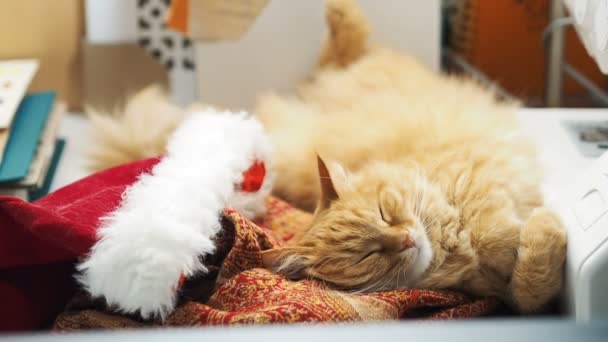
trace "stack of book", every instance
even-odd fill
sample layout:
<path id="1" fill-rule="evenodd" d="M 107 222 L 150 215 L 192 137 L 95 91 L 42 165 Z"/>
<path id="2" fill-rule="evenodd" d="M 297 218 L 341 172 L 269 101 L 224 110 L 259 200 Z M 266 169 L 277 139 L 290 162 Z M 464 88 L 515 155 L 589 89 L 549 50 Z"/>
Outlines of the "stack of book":
<path id="1" fill-rule="evenodd" d="M 48 193 L 66 141 L 57 138 L 58 129 L 62 117 L 65 112 L 65 105 L 56 101 L 54 92 L 25 93 L 38 68 L 38 62 L 34 60 L 13 60 L 11 61 L 0 61 L 0 194 L 16 196 L 31 201 L 38 199 Z"/>

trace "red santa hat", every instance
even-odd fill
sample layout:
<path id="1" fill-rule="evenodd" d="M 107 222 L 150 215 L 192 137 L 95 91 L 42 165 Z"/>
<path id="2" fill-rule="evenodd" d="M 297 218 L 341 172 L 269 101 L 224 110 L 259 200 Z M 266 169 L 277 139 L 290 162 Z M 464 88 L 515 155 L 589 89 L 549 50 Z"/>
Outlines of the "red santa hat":
<path id="1" fill-rule="evenodd" d="M 214 252 L 213 238 L 221 228 L 219 219 L 223 208 L 232 207 L 250 219 L 262 214 L 264 209 L 264 199 L 271 191 L 271 178 L 266 172 L 270 155 L 270 142 L 259 121 L 246 113 L 208 111 L 194 112 L 176 131 L 169 141 L 168 152 L 149 174 L 144 174 L 122 194 L 122 203 L 104 218 L 97 232 L 98 240 L 84 261 L 78 265 L 80 283 L 94 296 L 103 296 L 109 304 L 126 313 L 139 313 L 143 317 L 164 317 L 173 310 L 180 279 L 207 270 L 198 257 Z"/>

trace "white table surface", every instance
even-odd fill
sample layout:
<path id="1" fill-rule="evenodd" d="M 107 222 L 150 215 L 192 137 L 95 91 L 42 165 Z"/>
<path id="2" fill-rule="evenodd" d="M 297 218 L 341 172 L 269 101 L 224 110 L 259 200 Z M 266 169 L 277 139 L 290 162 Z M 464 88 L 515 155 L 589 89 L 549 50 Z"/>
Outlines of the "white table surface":
<path id="1" fill-rule="evenodd" d="M 67 113 L 63 119 L 59 129 L 59 136 L 66 139 L 66 144 L 51 187 L 51 191 L 55 190 L 82 178 L 88 175 L 85 165 L 86 160 L 85 158 L 87 149 L 93 142 L 91 135 L 91 129 L 89 121 L 84 115 L 76 113 Z"/>
<path id="2" fill-rule="evenodd" d="M 544 173 L 543 189 L 547 204 L 557 210 L 561 208 L 562 200 L 575 179 L 581 176 L 587 168 L 591 165 L 595 158 L 584 157 L 579 151 L 567 132 L 563 124 L 564 120 L 608 120 L 608 109 L 567 109 L 558 108 L 554 109 L 521 109 L 518 114 L 518 118 L 523 130 L 536 145 L 539 157 Z"/>
<path id="3" fill-rule="evenodd" d="M 378 322 L 314 325 L 307 324 L 252 326 L 199 327 L 174 329 L 114 330 L 84 331 L 66 334 L 41 334 L 17 336 L 8 336 L 5 340 L 13 342 L 72 342 L 83 341 L 106 342 L 160 342 L 168 341 L 199 342 L 203 341 L 226 342 L 258 341 L 275 342 L 333 342 L 337 341 L 360 342 L 380 341 L 469 342 L 513 342 L 541 341 L 562 342 L 605 341 L 608 334 L 608 322 L 598 321 L 587 324 L 581 324 L 568 320 L 554 320 L 525 318 L 508 320 L 494 319 L 479 319 L 455 321 L 418 321 Z"/>

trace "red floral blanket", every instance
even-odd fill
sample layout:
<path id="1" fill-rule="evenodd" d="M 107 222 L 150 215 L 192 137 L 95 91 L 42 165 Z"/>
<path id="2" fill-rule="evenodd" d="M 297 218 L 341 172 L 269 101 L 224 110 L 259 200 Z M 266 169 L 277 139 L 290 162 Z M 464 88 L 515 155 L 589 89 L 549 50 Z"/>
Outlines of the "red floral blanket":
<path id="1" fill-rule="evenodd" d="M 457 293 L 417 290 L 405 290 L 367 294 L 351 294 L 335 291 L 316 281 L 290 281 L 261 268 L 260 251 L 289 240 L 295 232 L 310 222 L 310 215 L 295 209 L 274 197 L 267 200 L 268 214 L 257 226 L 230 209 L 224 213 L 222 234 L 216 238 L 217 252 L 203 260 L 209 269 L 209 273 L 186 280 L 181 288 L 179 305 L 163 324 L 177 326 L 285 322 L 325 322 L 415 318 L 445 319 L 474 317 L 496 313 L 500 304 L 492 299 L 475 300 Z M 163 326 L 158 322 L 142 321 L 136 317 L 117 314 L 105 305 L 103 300 L 89 298 L 79 291 L 74 279 L 74 264 L 87 253 L 96 240 L 95 234 L 99 219 L 114 209 L 120 202 L 123 191 L 157 163 L 159 159 L 149 159 L 124 165 L 95 174 L 63 188 L 33 203 L 6 196 L 0 196 L 0 307 L 0 330 L 25 330 L 54 328 L 60 330 L 149 326 Z"/>
<path id="2" fill-rule="evenodd" d="M 177 326 L 311 322 L 332 322 L 382 320 L 394 320 L 407 318 L 448 319 L 484 316 L 496 312 L 500 305 L 495 299 L 472 299 L 462 294 L 443 291 L 431 291 L 414 289 L 365 294 L 351 294 L 334 290 L 321 283 L 312 280 L 292 281 L 262 268 L 260 251 L 289 240 L 295 231 L 310 222 L 310 214 L 302 212 L 275 198 L 268 198 L 268 214 L 259 225 L 245 219 L 235 211 L 226 210 L 223 221 L 224 233 L 217 238 L 218 252 L 204 261 L 211 267 L 209 274 L 185 281 L 180 297 L 181 303 L 162 325 Z M 93 300 L 80 293 L 72 301 L 65 312 L 59 315 L 54 324 L 55 330 L 68 330 L 98 328 L 118 328 L 161 325 L 159 322 L 144 322 L 135 317 L 115 314 L 98 300 Z"/>

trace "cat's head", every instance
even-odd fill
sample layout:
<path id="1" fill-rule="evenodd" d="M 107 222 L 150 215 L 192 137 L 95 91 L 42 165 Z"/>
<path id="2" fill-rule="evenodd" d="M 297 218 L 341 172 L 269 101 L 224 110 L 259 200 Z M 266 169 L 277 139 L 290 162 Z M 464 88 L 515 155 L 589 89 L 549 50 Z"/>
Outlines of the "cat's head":
<path id="1" fill-rule="evenodd" d="M 429 266 L 432 258 L 432 248 L 426 233 L 424 220 L 421 216 L 427 185 L 425 178 L 418 171 L 383 163 L 373 163 L 354 174 L 347 174 L 338 164 L 330 164 L 328 168 L 322 159 L 318 158 L 319 175 L 321 187 L 321 196 L 312 225 L 291 245 L 264 252 L 263 257 L 266 265 L 291 278 L 313 278 L 322 280 L 344 289 L 363 291 L 373 291 L 414 286 L 417 280 Z"/>

